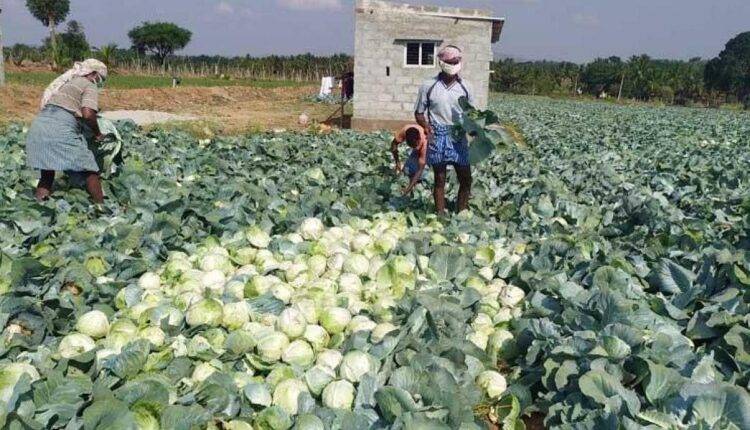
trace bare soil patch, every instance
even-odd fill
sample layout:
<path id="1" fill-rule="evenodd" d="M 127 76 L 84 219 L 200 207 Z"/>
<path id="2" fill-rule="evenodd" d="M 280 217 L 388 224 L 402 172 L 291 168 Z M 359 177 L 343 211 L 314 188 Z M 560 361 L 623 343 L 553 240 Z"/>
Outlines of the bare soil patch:
<path id="1" fill-rule="evenodd" d="M 335 110 L 336 106 L 312 101 L 312 95 L 317 94 L 317 87 L 313 86 L 268 89 L 237 86 L 230 87 L 189 87 L 121 90 L 106 89 L 102 92 L 100 100 L 102 111 L 123 110 L 143 110 L 165 112 L 171 114 L 198 118 L 202 128 L 207 128 L 216 133 L 239 133 L 251 130 L 290 129 L 301 129 L 298 120 L 300 114 L 306 113 L 313 122 L 322 122 Z M 30 122 L 38 111 L 39 103 L 43 88 L 29 85 L 10 84 L 0 90 L 0 122 Z"/>
<path id="2" fill-rule="evenodd" d="M 179 115 L 165 112 L 142 110 L 115 110 L 111 111 L 106 111 L 102 112 L 102 116 L 110 120 L 132 120 L 137 124 L 142 126 L 145 125 L 158 124 L 170 122 L 195 121 L 199 119 L 197 117 L 184 115 Z"/>

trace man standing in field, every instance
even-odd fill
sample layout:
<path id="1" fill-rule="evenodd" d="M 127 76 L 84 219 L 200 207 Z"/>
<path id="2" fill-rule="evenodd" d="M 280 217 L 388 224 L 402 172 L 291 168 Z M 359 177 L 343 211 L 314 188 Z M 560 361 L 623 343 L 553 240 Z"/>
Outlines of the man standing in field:
<path id="1" fill-rule="evenodd" d="M 470 87 L 459 75 L 462 65 L 462 52 L 458 47 L 450 45 L 442 49 L 438 56 L 441 72 L 435 77 L 425 82 L 420 89 L 415 108 L 415 116 L 417 123 L 423 127 L 428 138 L 427 163 L 433 168 L 435 180 L 433 193 L 436 209 L 439 214 L 444 214 L 446 209 L 445 194 L 447 168 L 450 164 L 456 172 L 459 184 L 457 207 L 458 212 L 467 209 L 471 190 L 472 179 L 469 161 L 468 141 L 466 135 L 457 136 L 454 131 L 454 126 L 461 123 L 463 111 L 459 103 L 460 97 L 466 97 L 472 105 L 475 101 Z"/>

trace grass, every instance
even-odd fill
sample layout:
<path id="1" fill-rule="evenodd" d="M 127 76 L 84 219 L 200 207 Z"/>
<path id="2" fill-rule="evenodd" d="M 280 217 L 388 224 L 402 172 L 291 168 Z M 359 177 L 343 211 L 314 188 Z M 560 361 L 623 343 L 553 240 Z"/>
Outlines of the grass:
<path id="1" fill-rule="evenodd" d="M 295 87 L 307 85 L 309 83 L 288 81 L 264 81 L 243 79 L 191 78 L 182 78 L 181 87 L 208 87 L 243 86 L 261 88 L 272 88 Z M 168 77 L 131 75 L 120 75 L 112 74 L 107 82 L 107 88 L 116 89 L 168 88 L 172 86 L 172 79 Z M 47 85 L 59 75 L 52 72 L 7 72 L 7 82 L 13 83 L 43 87 Z"/>
<path id="2" fill-rule="evenodd" d="M 575 96 L 563 94 L 538 94 L 534 95 L 526 94 L 506 93 L 490 91 L 490 98 L 495 97 L 517 96 L 541 99 L 558 100 L 570 100 L 582 102 L 605 103 L 622 106 L 646 106 L 672 108 L 703 109 L 715 109 L 733 111 L 750 111 L 750 109 L 745 109 L 741 103 L 723 103 L 717 108 L 694 103 L 683 106 L 684 105 L 671 104 L 656 100 L 652 101 L 647 101 L 628 99 L 617 100 L 616 96 L 605 99 L 601 99 L 588 95 Z"/>

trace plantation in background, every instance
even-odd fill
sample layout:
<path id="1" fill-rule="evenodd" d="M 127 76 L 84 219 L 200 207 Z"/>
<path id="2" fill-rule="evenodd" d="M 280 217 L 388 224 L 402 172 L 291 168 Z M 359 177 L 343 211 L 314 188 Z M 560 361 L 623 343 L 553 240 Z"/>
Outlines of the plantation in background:
<path id="1" fill-rule="evenodd" d="M 258 88 L 271 88 L 296 87 L 307 84 L 302 82 L 275 80 L 227 79 L 216 77 L 188 77 L 180 79 L 180 86 L 187 87 L 221 87 L 244 86 Z M 112 75 L 108 78 L 106 88 L 111 89 L 172 88 L 172 78 L 165 76 L 131 75 Z M 57 77 L 57 73 L 49 72 L 8 72 L 7 77 L 7 82 L 34 86 L 45 87 Z"/>
<path id="2" fill-rule="evenodd" d="M 433 218 L 430 189 L 421 186 L 412 199 L 399 195 L 404 184 L 392 175 L 387 149 L 390 135 L 343 132 L 327 135 L 269 134 L 198 141 L 183 133 L 143 132 L 124 125 L 123 162 L 104 184 L 108 200 L 103 208 L 90 207 L 86 193 L 62 184 L 50 201 L 39 205 L 30 197 L 35 175 L 25 170 L 22 127 L 9 128 L 0 139 L 2 274 L 0 367 L 2 418 L 9 426 L 88 428 L 251 428 L 483 428 L 490 422 L 522 429 L 520 415 L 541 412 L 550 428 L 750 428 L 750 322 L 747 318 L 750 281 L 750 154 L 750 117 L 739 113 L 668 108 L 618 106 L 502 96 L 491 108 L 524 133 L 526 146 L 497 152 L 476 167 L 471 212 L 444 219 Z"/>
<path id="3" fill-rule="evenodd" d="M 283 56 L 250 57 L 194 56 L 171 56 L 166 64 L 162 64 L 153 57 L 139 54 L 135 51 L 114 46 L 106 46 L 92 52 L 82 52 L 80 57 L 68 58 L 68 63 L 86 56 L 93 56 L 100 59 L 113 69 L 127 74 L 164 76 L 169 78 L 173 76 L 188 77 L 209 77 L 218 78 L 224 76 L 239 80 L 280 80 L 300 82 L 320 81 L 323 76 L 339 76 L 349 70 L 352 57 L 342 54 L 327 56 L 317 56 L 310 54 Z M 48 53 L 38 47 L 18 44 L 4 49 L 6 60 L 17 67 L 27 64 L 46 64 Z"/>

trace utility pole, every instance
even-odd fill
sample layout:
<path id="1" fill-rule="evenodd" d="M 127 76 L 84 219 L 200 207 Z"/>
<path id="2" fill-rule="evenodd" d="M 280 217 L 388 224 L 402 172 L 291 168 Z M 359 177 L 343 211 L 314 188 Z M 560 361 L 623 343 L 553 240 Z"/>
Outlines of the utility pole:
<path id="1" fill-rule="evenodd" d="M 618 99 L 616 100 L 620 101 L 622 97 L 623 88 L 624 84 L 625 76 L 625 71 L 623 71 L 621 76 L 621 80 L 618 93 Z"/>
<path id="2" fill-rule="evenodd" d="M 5 62 L 3 49 L 2 36 L 1 21 L 0 24 L 0 87 L 5 86 Z M 2 14 L 2 0 L 0 0 L 0 17 Z"/>

